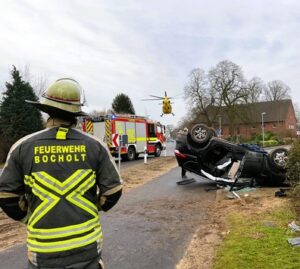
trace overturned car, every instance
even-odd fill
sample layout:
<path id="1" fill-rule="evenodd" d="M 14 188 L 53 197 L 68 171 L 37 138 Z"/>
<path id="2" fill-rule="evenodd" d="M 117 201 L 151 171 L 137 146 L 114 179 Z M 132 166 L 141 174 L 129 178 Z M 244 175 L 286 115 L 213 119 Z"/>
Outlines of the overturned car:
<path id="1" fill-rule="evenodd" d="M 235 144 L 215 136 L 215 131 L 204 124 L 196 124 L 189 132 L 178 132 L 176 139 L 176 145 L 175 154 L 178 164 L 185 170 L 215 181 L 229 183 L 236 182 L 238 178 L 251 178 L 261 185 L 281 185 L 286 179 L 286 170 L 285 168 L 287 160 L 288 150 L 283 147 L 277 148 L 268 153 L 268 152 L 256 145 L 248 144 Z"/>

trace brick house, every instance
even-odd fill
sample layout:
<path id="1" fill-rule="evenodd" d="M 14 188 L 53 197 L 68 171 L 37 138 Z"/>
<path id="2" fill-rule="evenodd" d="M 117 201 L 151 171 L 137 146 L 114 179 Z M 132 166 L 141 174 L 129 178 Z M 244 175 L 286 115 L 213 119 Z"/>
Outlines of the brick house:
<path id="1" fill-rule="evenodd" d="M 244 104 L 238 105 L 234 108 L 236 117 L 233 120 L 229 121 L 228 114 L 226 107 L 221 107 L 216 122 L 213 123 L 213 127 L 217 129 L 221 128 L 221 134 L 224 139 L 231 136 L 240 137 L 246 139 L 250 138 L 254 134 L 262 134 L 262 121 L 265 132 L 269 131 L 277 135 L 280 140 L 286 137 L 296 137 L 297 121 L 292 101 L 288 98 L 287 100 L 267 101 L 250 104 Z"/>

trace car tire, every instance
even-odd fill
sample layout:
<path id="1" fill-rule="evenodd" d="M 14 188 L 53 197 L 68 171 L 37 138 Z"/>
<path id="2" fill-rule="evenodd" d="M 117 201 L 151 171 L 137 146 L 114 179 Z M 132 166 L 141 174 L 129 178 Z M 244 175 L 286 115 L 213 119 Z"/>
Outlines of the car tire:
<path id="1" fill-rule="evenodd" d="M 275 168 L 279 170 L 284 170 L 286 166 L 288 153 L 288 150 L 284 148 L 279 148 L 275 149 L 269 153 L 269 157 L 271 165 Z"/>
<path id="2" fill-rule="evenodd" d="M 212 138 L 213 134 L 212 130 L 207 125 L 203 124 L 197 124 L 193 126 L 190 132 L 190 136 L 192 140 L 200 145 L 206 143 Z"/>
<path id="3" fill-rule="evenodd" d="M 136 159 L 136 151 L 134 147 L 132 146 L 131 145 L 128 149 L 127 153 L 126 158 L 128 161 L 131 161 Z"/>
<path id="4" fill-rule="evenodd" d="M 158 145 L 155 146 L 155 151 L 154 156 L 156 157 L 160 157 L 161 153 L 161 147 Z"/>

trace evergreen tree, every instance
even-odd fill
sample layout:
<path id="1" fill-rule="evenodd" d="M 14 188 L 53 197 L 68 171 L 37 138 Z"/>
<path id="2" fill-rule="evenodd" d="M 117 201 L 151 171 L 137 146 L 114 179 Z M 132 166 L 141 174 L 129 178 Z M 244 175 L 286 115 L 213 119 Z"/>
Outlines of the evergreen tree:
<path id="1" fill-rule="evenodd" d="M 3 154 L 5 158 L 11 145 L 19 139 L 26 135 L 42 129 L 43 125 L 42 117 L 40 112 L 30 104 L 26 104 L 25 100 L 37 101 L 37 97 L 31 85 L 27 82 L 23 81 L 21 75 L 14 65 L 11 74 L 12 78 L 12 82 L 6 82 L 6 90 L 3 94 L 2 99 L 0 105 L 0 135 L 4 154 Z"/>
<path id="2" fill-rule="evenodd" d="M 135 111 L 132 103 L 129 97 L 125 94 L 121 93 L 122 94 L 118 94 L 114 99 L 112 103 L 112 108 L 115 113 L 122 113 L 135 115 Z"/>

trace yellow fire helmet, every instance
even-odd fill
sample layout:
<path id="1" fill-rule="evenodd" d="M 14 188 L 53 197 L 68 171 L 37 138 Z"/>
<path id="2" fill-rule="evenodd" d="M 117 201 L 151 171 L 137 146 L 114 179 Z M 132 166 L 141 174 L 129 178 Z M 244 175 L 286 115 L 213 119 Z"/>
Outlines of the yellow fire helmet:
<path id="1" fill-rule="evenodd" d="M 62 78 L 57 80 L 49 86 L 43 94 L 40 102 L 25 100 L 28 103 L 32 104 L 42 111 L 52 116 L 67 116 L 71 117 L 82 116 L 88 115 L 80 109 L 84 103 L 84 93 L 80 85 L 76 80 L 69 78 Z"/>

